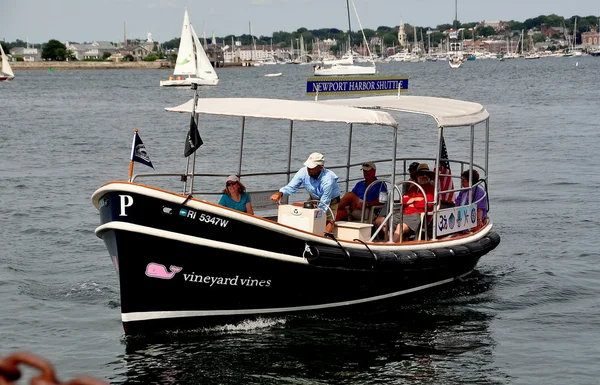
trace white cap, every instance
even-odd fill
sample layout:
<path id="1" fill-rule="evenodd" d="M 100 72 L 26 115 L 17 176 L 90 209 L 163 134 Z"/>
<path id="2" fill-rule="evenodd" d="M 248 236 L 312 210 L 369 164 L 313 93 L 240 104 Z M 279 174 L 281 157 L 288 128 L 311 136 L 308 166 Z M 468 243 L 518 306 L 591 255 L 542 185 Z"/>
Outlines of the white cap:
<path id="1" fill-rule="evenodd" d="M 323 166 L 324 164 L 324 158 L 323 154 L 317 152 L 313 152 L 304 163 L 305 166 L 312 169 L 318 166 Z"/>

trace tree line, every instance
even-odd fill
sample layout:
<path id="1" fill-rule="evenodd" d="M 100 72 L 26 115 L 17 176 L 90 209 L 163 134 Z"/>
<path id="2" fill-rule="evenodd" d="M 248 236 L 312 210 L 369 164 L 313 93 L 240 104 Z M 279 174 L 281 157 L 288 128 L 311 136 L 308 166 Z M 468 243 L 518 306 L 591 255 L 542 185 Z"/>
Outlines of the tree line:
<path id="1" fill-rule="evenodd" d="M 576 23 L 576 35 L 589 31 L 594 27 L 598 28 L 599 20 L 598 16 L 589 16 L 581 17 L 577 15 L 566 18 L 554 14 L 527 19 L 523 22 L 511 20 L 502 22 L 507 26 L 503 32 L 497 32 L 491 26 L 478 27 L 479 22 L 462 23 L 456 20 L 451 24 L 438 24 L 435 28 L 416 26 L 416 40 L 427 39 L 428 34 L 432 45 L 440 44 L 446 37 L 443 31 L 462 28 L 465 39 L 480 38 L 499 35 L 510 36 L 520 30 L 540 29 L 542 24 L 552 27 L 564 27 L 571 32 Z M 261 46 L 268 46 L 272 44 L 274 48 L 290 49 L 292 44 L 297 50 L 299 38 L 303 38 L 307 50 L 312 50 L 313 40 L 335 39 L 339 44 L 331 47 L 332 51 L 337 52 L 348 42 L 348 32 L 335 28 L 325 28 L 310 30 L 303 27 L 292 32 L 280 31 L 275 32 L 270 36 L 254 36 L 249 34 L 231 35 L 216 38 L 217 43 L 229 45 L 232 41 L 238 41 L 243 45 L 255 44 Z M 379 38 L 380 42 L 387 47 L 397 46 L 398 41 L 397 36 L 399 27 L 380 26 L 376 29 L 363 29 L 364 34 L 368 42 L 374 37 Z M 52 39 L 45 43 L 29 45 L 42 50 L 42 58 L 48 60 L 65 60 L 69 58 L 69 53 L 61 42 Z M 179 45 L 180 38 L 176 37 L 161 44 L 156 55 L 161 55 L 163 50 L 176 49 Z M 26 47 L 27 43 L 18 39 L 14 43 L 0 42 L 6 52 L 15 47 Z M 411 42 L 415 40 L 413 25 L 406 23 L 405 30 L 407 37 L 407 41 Z M 361 31 L 352 31 L 350 36 L 353 42 L 363 42 Z M 545 36 L 539 34 L 534 36 L 534 41 L 545 41 Z M 132 41 L 138 44 L 144 40 L 137 39 Z M 559 39 L 563 36 L 554 36 Z"/>

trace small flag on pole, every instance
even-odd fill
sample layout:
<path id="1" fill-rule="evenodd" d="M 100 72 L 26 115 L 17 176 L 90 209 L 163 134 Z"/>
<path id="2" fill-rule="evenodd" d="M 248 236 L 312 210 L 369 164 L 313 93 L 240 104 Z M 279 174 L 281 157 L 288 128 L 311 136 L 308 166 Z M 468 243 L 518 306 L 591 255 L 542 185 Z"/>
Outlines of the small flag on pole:
<path id="1" fill-rule="evenodd" d="M 442 191 L 450 190 L 454 189 L 454 186 L 451 174 L 450 164 L 448 160 L 448 154 L 443 135 L 442 134 L 441 143 L 441 149 L 440 160 L 439 175 L 440 173 L 439 182 L 439 190 Z M 452 201 L 454 193 L 452 192 L 448 192 L 440 194 L 440 201 Z M 443 176 L 442 174 L 447 174 Z"/>
<path id="2" fill-rule="evenodd" d="M 187 157 L 194 153 L 203 143 L 199 133 L 197 125 L 194 118 L 194 114 L 192 114 L 190 124 L 190 128 L 186 140 L 184 151 L 184 157 Z"/>
<path id="3" fill-rule="evenodd" d="M 131 162 L 138 162 L 148 166 L 154 168 L 147 153 L 145 146 L 142 141 L 138 133 L 138 130 L 136 129 L 134 134 L 131 157 Z"/>

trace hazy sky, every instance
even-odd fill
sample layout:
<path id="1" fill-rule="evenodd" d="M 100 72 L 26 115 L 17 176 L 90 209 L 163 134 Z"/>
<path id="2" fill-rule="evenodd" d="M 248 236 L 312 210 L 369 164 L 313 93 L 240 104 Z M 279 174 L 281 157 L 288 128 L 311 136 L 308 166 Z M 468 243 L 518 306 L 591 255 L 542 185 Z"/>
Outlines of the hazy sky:
<path id="1" fill-rule="evenodd" d="M 347 29 L 346 0 L 340 0 L 0 0 L 0 38 L 12 42 L 19 39 L 33 43 L 42 43 L 52 39 L 79 42 L 101 40 L 116 42 L 123 40 L 125 23 L 128 38 L 144 39 L 150 31 L 154 40 L 160 42 L 179 37 L 183 18 L 184 7 L 188 9 L 192 23 L 199 34 L 204 30 L 208 38 L 214 33 L 218 38 L 231 34 L 240 35 L 249 32 L 250 21 L 253 34 L 269 36 L 276 31 L 294 31 L 302 27 L 310 29 L 331 28 Z M 600 11 L 600 0 L 458 0 L 458 18 L 461 22 L 509 20 L 521 21 L 541 15 L 556 14 L 564 17 L 598 15 Z M 375 29 L 379 26 L 399 26 L 401 16 L 405 22 L 413 25 L 434 27 L 440 24 L 451 23 L 454 18 L 455 0 L 354 0 L 363 27 Z M 358 30 L 358 24 L 352 11 L 352 30 Z"/>

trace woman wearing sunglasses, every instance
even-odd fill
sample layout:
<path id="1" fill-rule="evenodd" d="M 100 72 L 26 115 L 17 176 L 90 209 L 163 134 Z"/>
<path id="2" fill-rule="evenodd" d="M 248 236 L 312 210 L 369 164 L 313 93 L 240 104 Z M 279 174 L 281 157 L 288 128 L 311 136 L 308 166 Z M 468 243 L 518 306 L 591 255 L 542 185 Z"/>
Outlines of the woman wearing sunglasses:
<path id="1" fill-rule="evenodd" d="M 254 213 L 251 202 L 250 196 L 246 191 L 245 187 L 236 175 L 230 175 L 227 179 L 226 186 L 218 203 L 223 206 L 253 215 Z"/>

